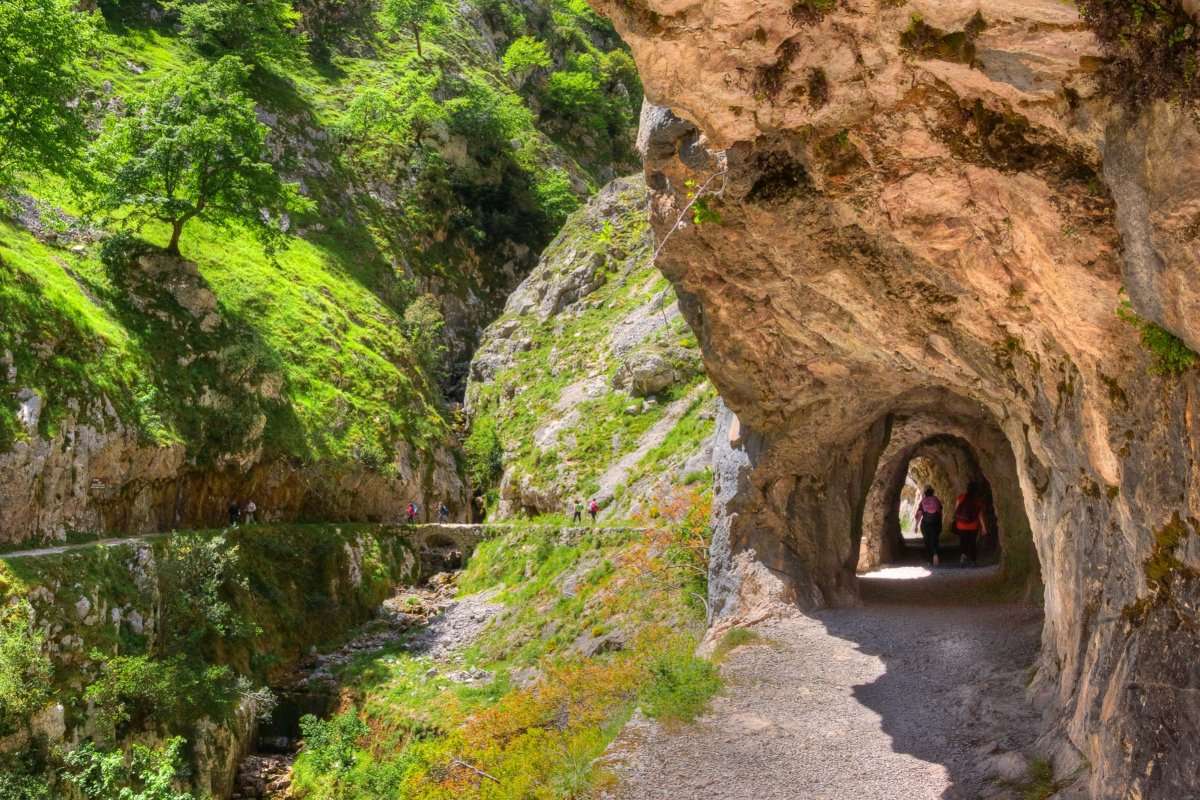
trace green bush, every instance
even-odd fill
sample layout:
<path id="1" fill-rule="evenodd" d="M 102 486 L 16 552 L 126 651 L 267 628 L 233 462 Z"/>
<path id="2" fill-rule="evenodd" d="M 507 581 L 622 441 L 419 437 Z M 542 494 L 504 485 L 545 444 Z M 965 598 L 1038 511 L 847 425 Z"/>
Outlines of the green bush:
<path id="1" fill-rule="evenodd" d="M 473 486 L 477 491 L 490 489 L 498 482 L 503 470 L 503 448 L 495 421 L 489 417 L 480 417 L 472 425 L 471 430 L 463 445 L 467 466 L 467 473 Z"/>
<path id="2" fill-rule="evenodd" d="M 694 655 L 694 643 L 685 638 L 672 643 L 652 659 L 649 668 L 652 678 L 639 695 L 639 702 L 644 713 L 653 718 L 679 722 L 690 722 L 703 713 L 712 697 L 721 689 L 722 683 L 714 663 Z"/>
<path id="3" fill-rule="evenodd" d="M 97 728 L 103 740 L 115 743 L 129 733 L 149 723 L 169 725 L 206 716 L 219 718 L 231 709 L 238 693 L 235 677 L 227 666 L 191 666 L 178 657 L 162 662 L 143 655 L 106 658 L 94 653 L 93 658 L 102 662 L 101 674 L 85 689 L 84 696 L 93 706 Z"/>
<path id="4" fill-rule="evenodd" d="M 0 64 L 0 159 L 0 187 L 11 187 L 18 171 L 62 171 L 63 166 L 77 162 L 77 152 L 87 134 L 81 114 L 82 104 L 77 102 L 83 86 L 84 57 L 95 43 L 96 29 L 94 17 L 76 11 L 76 0 L 0 0 L 0 53 L 5 54 Z"/>
<path id="5" fill-rule="evenodd" d="M 513 41 L 509 46 L 504 55 L 502 61 L 505 72 L 517 76 L 520 80 L 524 80 L 534 71 L 551 67 L 553 62 L 548 49 L 545 43 L 531 36 L 522 36 Z"/>
<path id="6" fill-rule="evenodd" d="M 175 791 L 174 784 L 182 775 L 181 752 L 185 743 L 181 737 L 169 739 L 162 747 L 154 748 L 139 744 L 133 745 L 128 756 L 123 751 L 100 751 L 90 742 L 64 755 L 66 766 L 63 774 L 66 781 L 77 789 L 86 800 L 196 800 L 192 794 Z"/>
<path id="7" fill-rule="evenodd" d="M 405 334 L 412 346 L 414 354 L 430 378 L 439 383 L 447 379 L 447 350 L 444 333 L 444 319 L 437 298 L 429 294 L 423 294 L 415 299 L 404 311 Z"/>
<path id="8" fill-rule="evenodd" d="M 1188 347 L 1181 339 L 1155 323 L 1141 318 L 1133 311 L 1130 303 L 1126 299 L 1117 309 L 1118 317 L 1140 331 L 1141 344 L 1150 354 L 1152 359 L 1150 370 L 1155 374 L 1171 377 L 1178 377 L 1200 364 L 1200 355 Z"/>
<path id="9" fill-rule="evenodd" d="M 306 715 L 299 720 L 304 743 L 304 753 L 313 766 L 322 773 L 342 774 L 352 769 L 357 761 L 357 742 L 370 732 L 367 726 L 353 709 L 337 715 L 328 721 L 320 719 L 312 715 Z"/>
<path id="10" fill-rule="evenodd" d="M 306 37 L 296 30 L 301 17 L 287 0 L 171 0 L 166 6 L 179 14 L 183 35 L 203 54 L 213 56 L 233 54 L 258 65 L 294 63 L 301 59 L 307 46 Z"/>
<path id="11" fill-rule="evenodd" d="M 216 638 L 233 639 L 248 637 L 256 632 L 256 627 L 237 613 L 228 600 L 237 590 L 249 590 L 245 577 L 238 570 L 239 548 L 230 545 L 225 537 L 185 532 L 173 535 L 171 547 L 166 549 L 158 565 L 161 601 L 160 622 L 156 629 L 155 654 L 161 656 L 196 655 L 205 644 Z"/>
<path id="12" fill-rule="evenodd" d="M 50 697 L 53 668 L 45 650 L 44 636 L 34 626 L 33 610 L 27 601 L 23 601 L 0 608 L 0 731 L 11 727 L 46 704 Z"/>

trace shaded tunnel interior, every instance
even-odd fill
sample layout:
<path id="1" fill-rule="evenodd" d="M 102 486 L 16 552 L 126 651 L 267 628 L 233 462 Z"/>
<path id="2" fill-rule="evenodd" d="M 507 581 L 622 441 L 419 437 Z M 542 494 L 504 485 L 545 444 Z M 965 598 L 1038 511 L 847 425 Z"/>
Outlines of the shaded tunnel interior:
<path id="1" fill-rule="evenodd" d="M 956 501 L 972 481 L 980 485 L 985 504 L 984 521 L 989 535 L 979 540 L 979 563 L 984 564 L 999 561 L 1004 534 L 997 517 L 991 483 L 974 450 L 964 438 L 948 434 L 936 434 L 902 450 L 880 467 L 878 477 L 867 497 L 867 505 L 874 513 L 864 513 L 864 525 L 874 525 L 874 531 L 863 527 L 857 571 L 861 573 L 889 564 L 920 561 L 925 558 L 923 537 L 915 522 L 916 511 L 927 487 L 932 488 L 943 507 L 940 545 L 944 564 L 960 556 L 959 541 L 953 525 Z"/>

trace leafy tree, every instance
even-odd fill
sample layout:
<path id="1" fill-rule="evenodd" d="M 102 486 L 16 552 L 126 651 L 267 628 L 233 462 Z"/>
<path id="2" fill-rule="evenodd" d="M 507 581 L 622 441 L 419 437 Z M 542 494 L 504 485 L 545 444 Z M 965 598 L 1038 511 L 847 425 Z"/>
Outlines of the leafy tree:
<path id="1" fill-rule="evenodd" d="M 265 140 L 267 128 L 257 120 L 253 103 L 242 90 L 249 69 L 236 57 L 227 56 L 212 64 L 197 64 L 159 80 L 142 95 L 132 98 L 125 113 L 111 118 L 92 152 L 96 209 L 136 229 L 153 220 L 169 223 L 172 232 L 167 251 L 179 255 L 179 240 L 185 225 L 197 216 L 218 225 L 239 224 L 255 232 L 269 253 L 287 242 L 282 221 L 289 212 L 308 210 L 312 204 L 300 196 L 297 185 L 283 182 L 269 160 Z"/>
<path id="2" fill-rule="evenodd" d="M 0 187 L 11 185 L 18 170 L 60 169 L 77 161 L 76 154 L 87 132 L 76 103 L 82 84 L 81 56 L 92 47 L 96 34 L 95 17 L 75 11 L 76 0 L 0 0 Z"/>
<path id="3" fill-rule="evenodd" d="M 433 295 L 423 294 L 415 299 L 406 309 L 404 313 L 405 333 L 413 347 L 418 360 L 426 372 L 434 381 L 441 382 L 446 376 L 446 359 L 447 349 L 444 336 L 444 318 L 437 300 Z"/>
<path id="4" fill-rule="evenodd" d="M 368 87 L 359 92 L 349 107 L 339 127 L 339 133 L 356 151 L 356 156 L 367 164 L 393 173 L 409 162 L 416 151 L 421 149 L 438 128 L 446 124 L 448 117 L 445 105 L 433 96 L 441 78 L 440 72 L 424 73 L 407 69 L 394 80 L 378 86 Z"/>
<path id="5" fill-rule="evenodd" d="M 412 35 L 414 39 L 418 56 L 424 58 L 422 47 L 422 33 L 428 26 L 442 23 L 448 18 L 448 12 L 442 0 L 384 0 L 383 8 L 384 18 L 391 28 L 404 31 Z"/>
<path id="6" fill-rule="evenodd" d="M 93 716 L 100 739 L 114 742 L 130 731 L 147 722 L 154 721 L 170 724 L 179 720 L 219 715 L 231 706 L 240 691 L 233 673 L 227 666 L 189 665 L 180 656 L 158 661 L 145 655 L 106 657 L 100 653 L 92 653 L 92 659 L 102 663 L 102 672 L 85 689 L 84 695 L 94 712 Z"/>
<path id="7" fill-rule="evenodd" d="M 168 7 L 178 12 L 184 35 L 200 53 L 211 56 L 236 54 L 255 64 L 264 65 L 272 63 L 293 64 L 303 57 L 308 38 L 297 30 L 301 17 L 288 0 L 170 0 Z"/>
<path id="8" fill-rule="evenodd" d="M 23 601 L 0 608 L 0 722 L 9 724 L 39 709 L 50 699 L 52 665 L 44 650 L 44 637 L 34 626 L 32 609 L 27 601 Z"/>
<path id="9" fill-rule="evenodd" d="M 160 632 L 154 648 L 159 655 L 194 654 L 208 637 L 244 637 L 255 632 L 254 626 L 239 615 L 227 599 L 232 592 L 247 589 L 246 578 L 238 573 L 239 548 L 230 545 L 224 536 L 182 533 L 172 537 L 172 544 L 159 562 Z"/>
<path id="10" fill-rule="evenodd" d="M 521 84 L 536 70 L 550 68 L 553 64 L 549 51 L 545 43 L 531 36 L 522 36 L 513 41 L 506 51 L 503 57 L 503 65 L 505 72 L 516 77 Z"/>
<path id="11" fill-rule="evenodd" d="M 64 758 L 66 767 L 62 776 L 81 793 L 86 800 L 196 800 L 192 794 L 174 791 L 173 784 L 181 774 L 181 753 L 185 740 L 175 736 L 158 749 L 135 743 L 128 757 L 119 750 L 108 752 L 99 750 L 90 742 L 66 754 Z"/>

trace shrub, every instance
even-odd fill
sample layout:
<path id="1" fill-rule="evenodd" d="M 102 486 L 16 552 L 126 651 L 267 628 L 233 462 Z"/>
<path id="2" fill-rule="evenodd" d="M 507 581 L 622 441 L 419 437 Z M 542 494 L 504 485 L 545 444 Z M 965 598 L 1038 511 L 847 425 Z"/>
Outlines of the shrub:
<path id="1" fill-rule="evenodd" d="M 691 722 L 705 710 L 710 700 L 721 688 L 721 679 L 714 664 L 693 654 L 694 644 L 690 639 L 680 638 L 667 646 L 650 660 L 649 666 L 650 682 L 639 692 L 639 701 L 642 709 L 649 717 L 676 722 Z"/>
<path id="2" fill-rule="evenodd" d="M 306 757 L 318 771 L 338 775 L 350 771 L 357 762 L 357 742 L 371 731 L 353 709 L 337 715 L 328 721 L 320 719 L 310 714 L 301 718 L 300 725 Z"/>
<path id="3" fill-rule="evenodd" d="M 1150 353 L 1152 360 L 1149 370 L 1155 374 L 1171 377 L 1178 377 L 1200 364 L 1200 355 L 1188 347 L 1181 339 L 1155 323 L 1141 318 L 1133 311 L 1130 302 L 1125 299 L 1117 309 L 1118 317 L 1140 331 L 1141 344 Z"/>
<path id="4" fill-rule="evenodd" d="M 134 743 L 128 756 L 121 751 L 100 751 L 90 742 L 64 755 L 64 778 L 79 791 L 86 800 L 195 800 L 192 794 L 174 791 L 173 784 L 182 774 L 180 757 L 184 742 L 181 737 L 169 739 L 162 747 L 154 748 Z"/>
<path id="5" fill-rule="evenodd" d="M 12 186 L 17 171 L 61 170 L 66 165 L 76 163 L 76 152 L 87 134 L 77 100 L 82 89 L 84 57 L 95 41 L 96 29 L 94 17 L 77 12 L 75 0 L 0 0 L 0 53 L 5 54 L 0 65 L 0 138 L 0 187 Z"/>
<path id="6" fill-rule="evenodd" d="M 49 657 L 44 653 L 45 638 L 34 626 L 33 610 L 26 600 L 0 608 L 0 728 L 9 727 L 40 708 L 49 700 L 53 670 Z"/>
<path id="7" fill-rule="evenodd" d="M 475 490 L 485 490 L 497 484 L 503 470 L 503 449 L 495 421 L 489 417 L 481 417 L 476 419 L 472 425 L 471 430 L 463 445 L 467 463 L 467 473 Z"/>
<path id="8" fill-rule="evenodd" d="M 412 346 L 417 359 L 431 379 L 439 383 L 444 381 L 447 376 L 447 350 L 444 334 L 444 319 L 437 298 L 429 294 L 423 294 L 415 299 L 404 311 L 405 334 Z"/>
<path id="9" fill-rule="evenodd" d="M 529 75 L 537 70 L 550 68 L 553 63 L 547 47 L 545 43 L 531 36 L 522 36 L 512 42 L 503 56 L 503 65 L 505 72 L 516 77 L 521 82 L 527 79 Z"/>
<path id="10" fill-rule="evenodd" d="M 156 629 L 155 654 L 162 656 L 195 654 L 206 641 L 213 637 L 238 638 L 252 635 L 257 629 L 236 612 L 227 598 L 236 591 L 249 589 L 245 578 L 238 570 L 239 552 L 237 546 L 231 546 L 223 535 L 214 536 L 196 533 L 178 533 L 173 536 L 159 563 L 160 624 Z"/>
<path id="11" fill-rule="evenodd" d="M 231 671 L 225 666 L 191 666 L 176 658 L 160 662 L 144 655 L 118 657 L 104 660 L 100 654 L 93 654 L 93 658 L 103 661 L 101 673 L 85 690 L 84 696 L 95 708 L 95 719 L 102 739 L 114 743 L 131 731 L 149 722 L 167 725 L 204 716 L 220 716 L 231 707 L 237 693 L 237 684 Z"/>

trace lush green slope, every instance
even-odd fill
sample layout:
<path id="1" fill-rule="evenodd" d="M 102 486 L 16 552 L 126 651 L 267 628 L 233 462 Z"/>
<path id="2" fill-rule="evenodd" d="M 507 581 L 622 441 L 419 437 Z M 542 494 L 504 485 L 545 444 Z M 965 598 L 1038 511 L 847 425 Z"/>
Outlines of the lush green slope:
<path id="1" fill-rule="evenodd" d="M 0 230 L 0 451 L 32 435 L 17 415 L 30 389 L 44 401 L 37 432 L 50 436 L 69 413 L 108 428 L 116 418 L 152 443 L 184 443 L 192 459 L 204 464 L 264 445 L 268 454 L 300 459 L 347 461 L 387 470 L 402 442 L 427 450 L 449 430 L 437 384 L 454 378 L 440 371 L 439 343 L 422 335 L 429 317 L 404 317 L 421 291 L 436 291 L 442 306 L 454 309 L 449 325 L 460 354 L 569 211 L 617 163 L 627 163 L 638 85 L 612 30 L 581 3 L 455 3 L 444 20 L 427 28 L 420 57 L 410 37 L 387 31 L 372 2 L 342 3 L 299 3 L 302 28 L 313 33 L 310 56 L 257 68 L 250 83 L 281 171 L 317 202 L 314 212 L 290 220 L 291 245 L 273 262 L 248 233 L 191 222 L 182 237 L 182 255 L 199 266 L 199 279 L 187 292 L 212 291 L 221 325 L 202 331 L 197 314 L 181 306 L 167 276 L 142 270 L 135 260 L 99 257 L 105 233 L 80 220 L 85 197 L 57 180 L 31 179 L 11 191 L 12 209 Z M 93 126 L 153 82 L 204 56 L 180 36 L 175 17 L 152 2 L 103 2 L 105 36 L 86 64 L 91 86 L 82 99 Z M 503 57 L 508 44 L 524 34 L 544 42 L 551 64 L 518 78 L 504 71 Z M 425 130 L 401 113 L 426 101 L 436 107 Z M 564 92 L 556 75 L 587 75 L 582 88 Z M 151 226 L 142 233 L 151 244 L 165 244 L 168 231 Z"/>
<path id="2" fill-rule="evenodd" d="M 673 290 L 651 261 L 653 245 L 646 215 L 645 183 L 639 177 L 615 180 L 568 220 L 533 272 L 510 299 L 504 314 L 490 327 L 477 354 L 467 398 L 473 429 L 466 445 L 477 488 L 491 491 L 490 500 L 503 515 L 565 512 L 576 501 L 592 498 L 620 513 L 652 509 L 681 484 L 704 480 L 708 464 L 703 455 L 714 428 L 715 393 L 703 374 L 696 339 L 676 308 Z"/>

